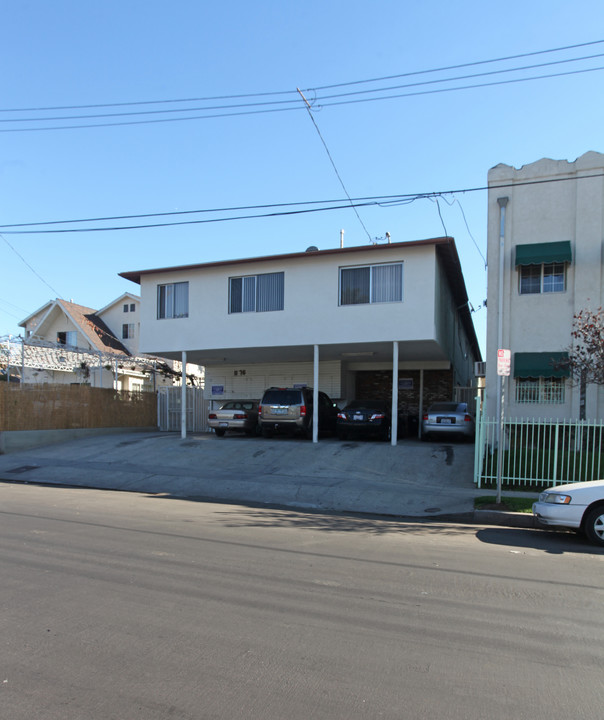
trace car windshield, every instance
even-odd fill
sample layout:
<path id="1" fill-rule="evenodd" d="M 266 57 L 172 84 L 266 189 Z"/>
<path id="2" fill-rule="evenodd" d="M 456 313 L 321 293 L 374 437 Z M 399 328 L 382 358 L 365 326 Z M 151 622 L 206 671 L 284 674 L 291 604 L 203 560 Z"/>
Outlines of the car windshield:
<path id="1" fill-rule="evenodd" d="M 451 402 L 443 402 L 441 403 L 435 403 L 430 407 L 429 412 L 458 412 L 458 404 Z"/>
<path id="2" fill-rule="evenodd" d="M 294 390 L 269 390 L 265 392 L 263 402 L 266 404 L 292 405 L 301 403 L 301 395 L 300 391 Z"/>

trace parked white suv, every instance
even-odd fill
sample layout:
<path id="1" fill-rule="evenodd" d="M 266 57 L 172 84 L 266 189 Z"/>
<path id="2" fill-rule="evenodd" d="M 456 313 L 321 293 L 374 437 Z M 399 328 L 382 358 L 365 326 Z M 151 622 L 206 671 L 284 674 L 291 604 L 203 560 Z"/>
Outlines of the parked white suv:
<path id="1" fill-rule="evenodd" d="M 597 480 L 557 486 L 551 488 L 541 493 L 538 502 L 533 504 L 533 514 L 543 525 L 569 528 L 581 530 L 591 542 L 599 545 L 604 546 L 604 480 Z"/>

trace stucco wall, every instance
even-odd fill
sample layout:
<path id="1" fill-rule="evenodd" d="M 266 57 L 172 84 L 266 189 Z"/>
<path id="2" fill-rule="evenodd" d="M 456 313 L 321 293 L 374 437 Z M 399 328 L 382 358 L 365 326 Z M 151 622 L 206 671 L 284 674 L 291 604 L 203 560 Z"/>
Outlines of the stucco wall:
<path id="1" fill-rule="evenodd" d="M 205 395 L 206 399 L 221 401 L 232 399 L 260 399 L 265 389 L 272 386 L 283 387 L 292 387 L 298 383 L 313 387 L 313 362 L 303 363 L 258 364 L 242 366 L 224 365 L 206 368 Z M 319 389 L 335 400 L 341 397 L 341 389 L 340 362 L 319 362 Z"/>
<path id="2" fill-rule="evenodd" d="M 305 257 L 294 260 L 278 260 L 150 275 L 143 275 L 141 282 L 141 328 L 140 351 L 155 354 L 200 348 L 264 347 L 351 342 L 369 342 L 434 338 L 434 307 L 435 253 L 432 245 L 400 250 L 349 254 Z M 339 268 L 403 261 L 403 302 L 345 306 L 338 306 Z M 275 312 L 243 313 L 228 314 L 228 277 L 285 271 L 284 310 Z M 158 284 L 189 281 L 189 318 L 158 320 L 156 316 L 156 296 Z"/>
<path id="3" fill-rule="evenodd" d="M 126 298 L 110 307 L 100 315 L 101 318 L 119 340 L 128 350 L 133 355 L 138 355 L 138 349 L 140 330 L 140 301 L 129 297 Z M 130 339 L 124 339 L 122 336 L 122 328 L 123 324 L 134 324 L 134 337 Z M 127 313 L 123 311 L 123 306 L 127 303 L 129 310 Z M 130 308 L 131 303 L 135 305 L 135 311 L 131 313 Z"/>
<path id="4" fill-rule="evenodd" d="M 604 154 L 588 152 L 573 163 L 544 159 L 518 169 L 505 165 L 499 165 L 489 171 L 489 185 L 510 185 L 489 191 L 488 226 L 488 311 L 487 334 L 487 413 L 494 416 L 497 402 L 496 362 L 498 343 L 499 246 L 500 214 L 497 198 L 507 196 L 503 286 L 503 347 L 511 350 L 512 354 L 519 352 L 541 352 L 566 350 L 571 344 L 571 332 L 574 313 L 585 307 L 597 308 L 603 303 L 604 181 L 602 177 L 584 177 L 604 173 Z M 570 241 L 573 255 L 572 262 L 567 268 L 566 291 L 559 293 L 520 295 L 518 285 L 518 271 L 514 264 L 516 244 Z M 522 417 L 579 417 L 578 391 L 567 381 L 564 405 L 536 405 L 516 404 L 514 398 L 514 379 L 510 377 L 506 397 L 507 415 Z M 588 401 L 588 417 L 603 417 L 604 408 L 593 390 Z"/>

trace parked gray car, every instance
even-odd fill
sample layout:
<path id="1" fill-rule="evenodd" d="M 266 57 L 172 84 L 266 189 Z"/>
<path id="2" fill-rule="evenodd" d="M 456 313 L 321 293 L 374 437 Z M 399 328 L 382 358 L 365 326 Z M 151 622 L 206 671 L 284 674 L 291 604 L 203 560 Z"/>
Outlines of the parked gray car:
<path id="1" fill-rule="evenodd" d="M 256 434 L 257 430 L 258 416 L 258 403 L 254 401 L 227 401 L 221 405 L 220 409 L 211 411 L 208 416 L 208 425 L 215 431 L 216 435 L 220 437 L 224 436 L 227 430 L 233 430 L 241 432 L 251 436 Z"/>
<path id="2" fill-rule="evenodd" d="M 431 405 L 423 416 L 422 423 L 422 439 L 426 440 L 433 435 L 441 435 L 456 436 L 470 440 L 474 438 L 475 432 L 475 421 L 469 410 L 467 403 L 447 402 L 439 402 Z"/>

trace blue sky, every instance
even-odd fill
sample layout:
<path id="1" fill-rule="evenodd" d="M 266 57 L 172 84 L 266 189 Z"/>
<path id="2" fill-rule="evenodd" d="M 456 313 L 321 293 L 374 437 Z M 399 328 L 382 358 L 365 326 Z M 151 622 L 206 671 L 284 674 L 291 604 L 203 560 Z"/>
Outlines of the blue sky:
<path id="1" fill-rule="evenodd" d="M 487 3 L 480 1 L 413 3 L 401 1 L 307 0 L 303 3 L 234 1 L 221 3 L 135 1 L 23 0 L 2 6 L 0 130 L 162 118 L 168 115 L 127 116 L 81 121 L 24 121 L 19 118 L 148 111 L 183 106 L 167 104 L 43 111 L 29 109 L 284 92 L 269 99 L 295 100 L 297 86 L 312 100 L 317 87 L 457 65 L 604 39 L 604 6 L 600 0 Z M 0 132 L 0 225 L 344 198 L 344 193 L 311 119 L 300 104 L 294 110 L 205 119 L 60 130 Z M 18 322 L 56 296 L 99 309 L 125 291 L 137 292 L 139 287 L 117 276 L 120 271 L 300 251 L 311 245 L 336 248 L 343 227 L 347 246 L 365 244 L 389 231 L 394 242 L 448 235 L 455 237 L 474 314 L 476 330 L 484 352 L 486 279 L 486 192 L 475 192 L 390 207 L 358 208 L 365 229 L 351 209 L 281 217 L 124 231 L 17 235 L 3 233 L 0 242 L 0 335 L 20 333 Z M 421 193 L 485 186 L 488 169 L 501 162 L 518 167 L 544 157 L 573 160 L 588 150 L 604 151 L 604 70 L 533 81 L 343 105 L 316 107 L 312 113 L 351 197 Z M 448 84 L 454 86 L 604 66 L 604 58 Z M 386 86 L 512 67 L 511 61 L 389 81 Z M 604 52 L 602 44 L 513 61 L 523 66 Z M 332 91 L 341 92 L 374 88 L 365 83 Z M 262 98 L 241 98 L 240 103 L 261 102 Z"/>

